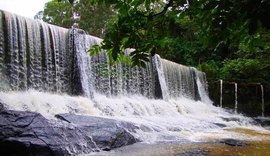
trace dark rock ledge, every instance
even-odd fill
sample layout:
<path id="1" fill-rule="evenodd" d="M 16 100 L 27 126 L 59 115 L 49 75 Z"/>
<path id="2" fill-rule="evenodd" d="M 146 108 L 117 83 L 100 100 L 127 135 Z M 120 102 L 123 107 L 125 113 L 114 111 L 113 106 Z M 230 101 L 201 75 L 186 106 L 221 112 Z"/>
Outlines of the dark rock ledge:
<path id="1" fill-rule="evenodd" d="M 61 114 L 56 116 L 59 120 L 48 120 L 39 113 L 7 110 L 0 109 L 0 151 L 1 155 L 10 156 L 64 156 L 84 154 L 94 152 L 92 151 L 106 150 L 132 144 L 138 141 L 138 140 L 128 132 L 134 131 L 137 127 L 127 122 L 123 122 L 115 120 L 98 117 L 73 115 L 74 114 Z"/>
<path id="2" fill-rule="evenodd" d="M 258 118 L 254 118 L 254 119 L 257 123 L 263 127 L 270 127 L 270 118 L 268 117 L 256 117 Z"/>
<path id="3" fill-rule="evenodd" d="M 230 146 L 236 146 L 240 147 L 249 146 L 249 144 L 244 141 L 233 139 L 227 138 L 229 139 L 224 139 L 220 141 L 220 143 Z"/>

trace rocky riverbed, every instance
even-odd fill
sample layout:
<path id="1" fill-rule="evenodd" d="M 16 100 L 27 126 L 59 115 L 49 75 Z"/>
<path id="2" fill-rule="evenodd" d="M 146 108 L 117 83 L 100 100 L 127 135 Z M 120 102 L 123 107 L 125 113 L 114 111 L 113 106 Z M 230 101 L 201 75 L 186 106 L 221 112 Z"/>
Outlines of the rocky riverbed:
<path id="1" fill-rule="evenodd" d="M 105 149 L 106 151 L 123 146 L 132 144 L 139 141 L 127 131 L 132 131 L 137 128 L 129 123 L 106 118 L 68 114 L 60 114 L 56 115 L 57 120 L 49 120 L 38 113 L 30 112 L 6 110 L 2 109 L 0 112 L 0 151 L 1 155 L 10 156 L 8 155 L 17 156 L 27 156 L 31 155 L 44 156 L 52 156 L 75 155 L 100 151 Z"/>
<path id="2" fill-rule="evenodd" d="M 266 129 L 262 132 L 254 130 L 241 128 L 229 128 L 223 127 L 224 131 L 231 132 L 242 136 L 245 135 L 248 140 L 236 138 L 214 138 L 215 134 L 208 134 L 209 136 L 204 136 L 205 141 L 196 142 L 188 140 L 184 140 L 175 142 L 161 142 L 148 144 L 141 141 L 131 134 L 140 128 L 130 122 L 94 116 L 89 116 L 70 114 L 57 114 L 54 119 L 49 119 L 36 112 L 22 111 L 7 110 L 2 107 L 0 110 L 0 151 L 1 155 L 10 156 L 27 156 L 31 155 L 44 156 L 52 156 L 79 155 L 83 156 L 94 155 L 109 155 L 150 156 L 164 156 L 176 156 L 180 155 L 187 156 L 207 156 L 224 155 L 228 156 L 243 155 L 254 155 L 261 156 L 270 155 L 270 132 Z M 253 124 L 268 126 L 264 118 L 263 124 L 259 121 Z"/>
<path id="3" fill-rule="evenodd" d="M 132 156 L 266 156 L 270 155 L 270 131 L 259 132 L 257 131 L 246 129 L 240 129 L 236 128 L 234 129 L 227 129 L 227 131 L 232 131 L 238 133 L 242 135 L 244 134 L 251 137 L 258 139 L 254 140 L 238 140 L 234 138 L 220 139 L 204 142 L 192 142 L 188 141 L 180 142 L 165 142 L 153 144 L 140 143 L 136 143 L 131 145 L 118 148 L 108 152 L 102 152 L 91 154 L 97 156 L 127 156 L 125 155 Z"/>
<path id="4" fill-rule="evenodd" d="M 123 147 L 107 152 L 102 152 L 91 154 L 97 156 L 131 156 L 266 156 L 270 155 L 270 140 L 266 141 L 240 141 L 247 145 L 243 146 L 239 146 L 231 145 L 220 142 L 187 143 L 176 143 L 178 142 L 170 143 L 149 144 L 139 143 L 135 143 L 135 144 Z M 83 155 L 86 156 L 91 156 L 89 155 Z"/>

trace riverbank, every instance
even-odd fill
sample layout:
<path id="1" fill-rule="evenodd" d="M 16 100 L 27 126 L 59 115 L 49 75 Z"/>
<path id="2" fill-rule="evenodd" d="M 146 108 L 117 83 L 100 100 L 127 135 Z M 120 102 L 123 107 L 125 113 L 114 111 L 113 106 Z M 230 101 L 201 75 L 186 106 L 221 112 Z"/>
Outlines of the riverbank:
<path id="1" fill-rule="evenodd" d="M 227 131 L 232 131 L 238 133 L 242 135 L 250 136 L 251 140 L 234 140 L 231 138 L 226 141 L 224 139 L 218 140 L 214 140 L 206 142 L 189 142 L 185 141 L 181 142 L 157 143 L 156 144 L 138 143 L 123 147 L 107 152 L 102 152 L 91 154 L 97 156 L 127 156 L 125 155 L 132 156 L 245 156 L 263 156 L 270 155 L 270 131 L 268 130 L 262 132 L 246 129 L 239 129 L 227 129 Z"/>

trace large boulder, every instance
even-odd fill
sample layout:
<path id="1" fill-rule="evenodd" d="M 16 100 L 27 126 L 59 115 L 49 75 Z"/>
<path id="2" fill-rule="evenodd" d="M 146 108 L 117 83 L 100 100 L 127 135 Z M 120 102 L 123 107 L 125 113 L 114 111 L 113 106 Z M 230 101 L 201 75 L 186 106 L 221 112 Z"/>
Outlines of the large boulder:
<path id="1" fill-rule="evenodd" d="M 131 124 L 123 122 L 121 127 L 121 122 L 119 121 L 101 118 L 72 115 L 66 114 L 57 116 L 62 120 L 51 120 L 47 119 L 38 113 L 7 110 L 2 109 L 0 112 L 0 151 L 1 155 L 10 156 L 8 155 L 17 156 L 26 156 L 30 155 L 35 156 L 56 156 L 75 155 L 89 153 L 103 149 L 109 149 L 134 143 L 137 141 L 125 128 L 126 125 L 131 126 Z"/>
<path id="2" fill-rule="evenodd" d="M 268 117 L 269 118 L 265 117 L 258 117 L 253 119 L 260 125 L 264 127 L 270 127 L 270 118 Z"/>
<path id="3" fill-rule="evenodd" d="M 74 155 L 80 153 L 88 153 L 97 149 L 90 136 L 83 134 L 80 129 L 70 124 L 65 123 L 61 121 L 48 120 L 38 113 L 30 112 L 13 111 L 9 110 L 5 110 L 0 112 L 0 153 L 4 155 L 19 155 L 24 156 L 32 155 L 45 156 L 54 155 L 58 156 L 63 155 Z"/>
<path id="4" fill-rule="evenodd" d="M 110 150 L 110 149 L 119 147 L 132 144 L 138 141 L 134 136 L 129 133 L 131 132 L 135 132 L 135 130 L 139 128 L 128 122 L 105 118 L 92 116 L 86 116 L 70 114 L 60 114 L 55 116 L 60 119 L 68 122 L 73 124 L 77 127 L 79 127 L 82 132 L 87 135 L 92 137 L 93 140 L 100 149 L 105 150 Z"/>

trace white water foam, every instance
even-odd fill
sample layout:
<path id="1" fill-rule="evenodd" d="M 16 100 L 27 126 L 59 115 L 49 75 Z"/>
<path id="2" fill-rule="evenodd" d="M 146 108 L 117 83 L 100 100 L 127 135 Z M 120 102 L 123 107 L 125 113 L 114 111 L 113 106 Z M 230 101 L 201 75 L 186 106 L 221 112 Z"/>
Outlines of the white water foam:
<path id="1" fill-rule="evenodd" d="M 192 100 L 184 98 L 175 99 L 171 99 L 167 101 L 149 99 L 140 96 L 108 98 L 102 95 L 96 95 L 94 100 L 98 108 L 104 116 L 110 116 L 116 119 L 123 120 L 131 122 L 140 127 L 134 135 L 145 142 L 150 143 L 166 141 L 179 141 L 183 140 L 198 141 L 203 141 L 203 139 L 211 139 L 210 134 L 212 134 L 213 138 L 224 138 L 237 137 L 238 134 L 232 132 L 224 131 L 224 129 L 218 125 L 224 125 L 225 129 L 236 128 L 245 128 L 258 130 L 262 131 L 263 129 L 252 124 L 251 119 L 240 115 L 229 113 L 218 107 L 198 101 L 196 102 Z M 246 139 L 249 137 L 239 136 L 239 139 Z"/>
<path id="2" fill-rule="evenodd" d="M 210 139 L 227 138 L 235 137 L 239 139 L 254 139 L 247 136 L 241 136 L 237 133 L 224 130 L 224 129 L 236 128 L 245 128 L 263 131 L 263 128 L 258 127 L 251 124 L 251 119 L 235 114 L 231 114 L 218 107 L 213 106 L 199 101 L 196 102 L 192 100 L 184 98 L 175 99 L 171 99 L 167 101 L 150 99 L 140 96 L 107 97 L 103 95 L 95 94 L 94 99 L 92 100 L 82 97 L 74 97 L 66 95 L 60 95 L 29 90 L 25 92 L 0 92 L 0 101 L 6 109 L 22 111 L 31 111 L 40 113 L 47 118 L 54 119 L 54 115 L 61 113 L 71 113 L 84 115 L 99 116 L 132 122 L 139 128 L 134 132 L 130 132 L 136 137 L 146 143 L 152 143 L 166 141 L 181 141 L 185 140 L 194 141 L 205 141 Z M 220 126 L 218 125 L 224 125 L 225 127 Z"/>
<path id="3" fill-rule="evenodd" d="M 77 96 L 79 97 L 74 97 L 66 95 L 61 95 L 57 94 L 40 92 L 33 90 L 29 90 L 27 91 L 20 92 L 16 91 L 4 92 L 0 92 L 0 103 L 2 103 L 4 107 L 5 108 L 11 110 L 24 111 L 28 111 L 37 112 L 50 119 L 54 118 L 54 115 L 64 113 L 72 113 L 84 115 L 96 115 L 100 114 L 100 112 L 97 108 L 96 110 L 93 103 L 90 99 L 83 97 Z"/>

